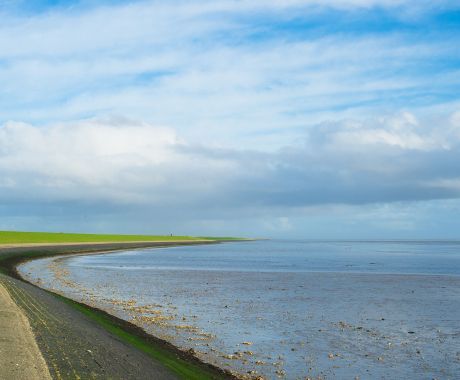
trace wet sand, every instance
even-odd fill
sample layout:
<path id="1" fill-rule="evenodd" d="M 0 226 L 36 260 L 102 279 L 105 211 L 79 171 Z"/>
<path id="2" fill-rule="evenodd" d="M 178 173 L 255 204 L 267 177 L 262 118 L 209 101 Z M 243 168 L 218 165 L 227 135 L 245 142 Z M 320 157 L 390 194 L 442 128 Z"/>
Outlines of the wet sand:
<path id="1" fill-rule="evenodd" d="M 296 378 L 355 378 L 368 379 L 406 378 L 411 379 L 428 378 L 453 379 L 460 370 L 460 336 L 459 325 L 460 277 L 443 275 L 336 273 L 257 272 L 178 269 L 164 269 L 146 270 L 139 267 L 126 267 L 118 259 L 106 265 L 122 253 L 89 258 L 70 259 L 71 262 L 99 260 L 105 264 L 101 267 L 68 266 L 64 257 L 51 260 L 37 268 L 24 268 L 23 272 L 41 285 L 88 304 L 100 307 L 143 328 L 148 332 L 187 350 L 193 349 L 195 355 L 206 361 L 239 373 L 240 377 Z M 179 260 L 169 248 L 164 256 L 174 262 Z M 162 261 L 162 256 L 156 251 L 154 262 Z M 128 253 L 125 262 L 137 262 Z M 40 278 L 34 277 L 33 273 L 40 273 Z M 38 261 L 30 264 L 39 265 Z"/>

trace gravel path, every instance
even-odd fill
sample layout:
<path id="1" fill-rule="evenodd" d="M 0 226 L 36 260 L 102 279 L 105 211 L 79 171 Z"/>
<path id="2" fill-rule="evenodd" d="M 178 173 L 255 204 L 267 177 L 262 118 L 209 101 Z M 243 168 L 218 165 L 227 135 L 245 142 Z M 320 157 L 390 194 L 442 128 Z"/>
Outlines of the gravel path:
<path id="1" fill-rule="evenodd" d="M 38 380 L 43 379 L 47 380 L 51 378 L 46 364 L 36 343 L 34 335 L 27 319 L 24 314 L 11 298 L 8 292 L 2 284 L 4 280 L 0 278 L 0 379 L 21 379 Z"/>

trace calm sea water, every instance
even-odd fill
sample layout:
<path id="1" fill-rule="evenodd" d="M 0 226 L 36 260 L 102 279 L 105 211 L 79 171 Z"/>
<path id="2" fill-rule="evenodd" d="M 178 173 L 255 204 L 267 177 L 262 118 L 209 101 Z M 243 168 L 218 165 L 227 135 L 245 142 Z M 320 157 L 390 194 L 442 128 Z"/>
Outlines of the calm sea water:
<path id="1" fill-rule="evenodd" d="M 284 377 L 290 379 L 321 376 L 325 378 L 433 378 L 454 379 L 460 372 L 460 242 L 405 242 L 397 241 L 363 242 L 320 242 L 292 241 L 264 241 L 157 249 L 136 250 L 105 254 L 33 261 L 20 267 L 22 274 L 42 286 L 104 309 L 143 327 L 148 331 L 185 349 L 192 349 L 200 358 L 249 377 L 260 375 L 270 378 Z"/>

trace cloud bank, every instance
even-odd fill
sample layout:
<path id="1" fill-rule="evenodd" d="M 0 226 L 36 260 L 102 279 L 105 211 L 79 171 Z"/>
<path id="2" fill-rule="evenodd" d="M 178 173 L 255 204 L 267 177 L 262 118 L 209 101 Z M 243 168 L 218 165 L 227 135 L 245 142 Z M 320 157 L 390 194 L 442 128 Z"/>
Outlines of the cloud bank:
<path id="1" fill-rule="evenodd" d="M 459 111 L 431 126 L 421 125 L 413 114 L 405 112 L 386 118 L 362 121 L 351 120 L 340 123 L 322 123 L 305 135 L 303 141 L 272 152 L 206 146 L 187 141 L 172 129 L 125 119 L 85 120 L 68 124 L 59 124 L 39 127 L 24 123 L 10 122 L 0 127 L 0 186 L 2 199 L 34 199 L 84 200 L 171 207 L 180 203 L 197 207 L 205 205 L 217 208 L 249 208 L 257 204 L 268 208 L 287 207 L 302 207 L 321 204 L 350 204 L 448 198 L 460 197 L 460 170 L 458 164 L 460 141 Z"/>

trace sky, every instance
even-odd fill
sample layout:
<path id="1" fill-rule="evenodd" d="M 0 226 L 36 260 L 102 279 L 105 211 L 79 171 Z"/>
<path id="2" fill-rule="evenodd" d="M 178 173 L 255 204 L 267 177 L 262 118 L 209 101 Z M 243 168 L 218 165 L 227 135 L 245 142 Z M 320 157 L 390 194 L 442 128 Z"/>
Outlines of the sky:
<path id="1" fill-rule="evenodd" d="M 21 230 L 206 235 L 324 239 L 460 239 L 460 1 L 358 0 L 297 0 L 41 1 L 0 0 L 0 230 Z"/>

